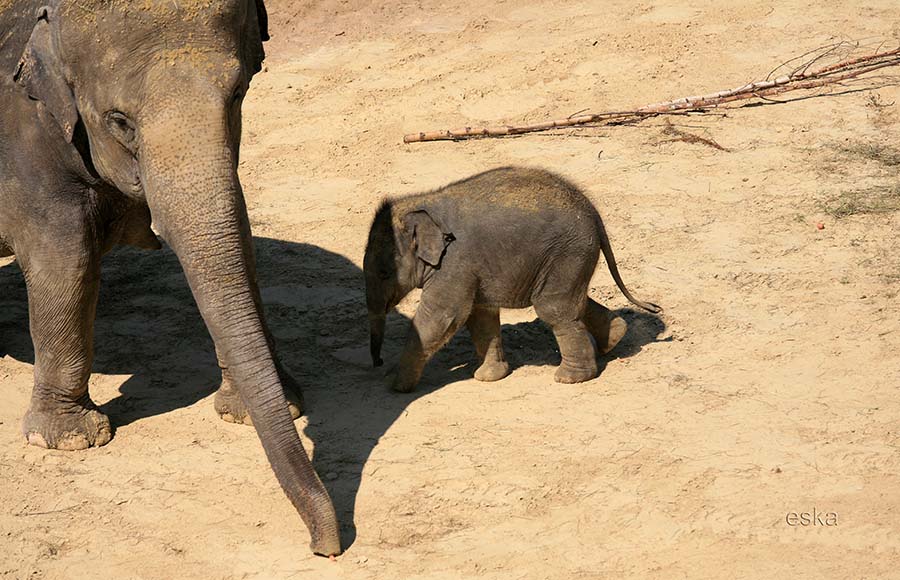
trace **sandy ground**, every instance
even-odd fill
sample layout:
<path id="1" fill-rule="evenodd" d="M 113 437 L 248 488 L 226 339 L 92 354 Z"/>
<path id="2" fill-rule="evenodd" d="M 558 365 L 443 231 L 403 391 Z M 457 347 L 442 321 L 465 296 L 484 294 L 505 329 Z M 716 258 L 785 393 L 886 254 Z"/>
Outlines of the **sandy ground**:
<path id="1" fill-rule="evenodd" d="M 664 119 L 637 126 L 560 132 L 504 140 L 402 145 L 403 133 L 485 122 L 519 122 L 645 103 L 738 85 L 767 74 L 777 63 L 839 38 L 899 39 L 897 3 L 832 1 L 646 2 L 562 0 L 365 2 L 328 0 L 313 6 L 272 2 L 268 70 L 256 78 L 246 104 L 242 173 L 258 248 L 263 296 L 284 359 L 307 384 L 309 415 L 297 423 L 338 508 L 348 552 L 334 563 L 308 554 L 308 534 L 275 482 L 252 429 L 219 421 L 211 407 L 217 372 L 212 347 L 172 253 L 119 250 L 106 258 L 91 391 L 117 426 L 116 438 L 104 448 L 71 454 L 25 446 L 19 431 L 32 383 L 24 285 L 14 263 L 0 261 L 0 544 L 0 577 L 21 579 L 442 578 L 529 579 L 614 578 L 900 578 L 900 318 L 897 240 L 900 212 L 831 212 L 862 194 L 896 189 L 899 158 L 876 158 L 864 152 L 896 144 L 900 91 L 896 88 L 729 110 L 726 115 L 673 120 L 678 129 L 713 140 L 729 151 L 671 139 Z M 552 167 L 585 187 L 604 215 L 625 278 L 637 295 L 665 306 L 662 319 L 625 309 L 632 328 L 597 380 L 581 385 L 556 385 L 551 378 L 559 357 L 549 331 L 528 310 L 504 313 L 504 334 L 514 373 L 497 384 L 473 381 L 474 357 L 465 332 L 435 358 L 418 390 L 408 397 L 388 392 L 361 355 L 367 339 L 360 267 L 369 219 L 381 196 L 419 191 L 505 163 Z M 590 293 L 612 308 L 628 307 L 601 265 Z M 388 358 L 396 356 L 415 298 L 389 324 Z M 789 526 L 787 514 L 814 510 L 837 517 L 837 525 Z"/>

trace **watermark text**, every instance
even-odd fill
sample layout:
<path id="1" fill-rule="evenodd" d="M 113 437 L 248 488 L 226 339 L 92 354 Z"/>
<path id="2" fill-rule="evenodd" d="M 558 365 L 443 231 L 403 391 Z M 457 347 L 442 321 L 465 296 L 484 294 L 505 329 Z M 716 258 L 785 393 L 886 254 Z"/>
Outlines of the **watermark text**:
<path id="1" fill-rule="evenodd" d="M 812 511 L 794 512 L 788 512 L 785 517 L 785 521 L 789 527 L 802 527 L 819 526 L 830 527 L 838 525 L 838 514 L 835 512 L 822 512 L 813 507 Z"/>

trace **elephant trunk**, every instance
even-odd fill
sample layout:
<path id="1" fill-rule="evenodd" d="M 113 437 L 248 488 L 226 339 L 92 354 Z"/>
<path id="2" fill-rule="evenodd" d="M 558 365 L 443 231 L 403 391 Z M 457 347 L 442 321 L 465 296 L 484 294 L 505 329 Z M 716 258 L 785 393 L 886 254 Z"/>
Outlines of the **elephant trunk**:
<path id="1" fill-rule="evenodd" d="M 364 264 L 366 283 L 366 300 L 370 332 L 370 353 L 373 365 L 376 369 L 384 364 L 381 354 L 386 322 L 386 316 L 389 309 L 382 281 L 375 277 L 374 268 L 370 263 L 372 258 L 368 248 Z"/>
<path id="2" fill-rule="evenodd" d="M 374 367 L 379 367 L 383 365 L 383 361 L 381 357 L 381 352 L 383 341 L 386 322 L 386 314 L 369 311 L 370 338 L 370 353 Z"/>
<path id="3" fill-rule="evenodd" d="M 236 145 L 232 145 L 228 119 L 223 106 L 188 113 L 169 112 L 140 129 L 139 165 L 145 192 L 155 225 L 176 254 L 184 270 L 197 304 L 222 360 L 248 408 L 251 419 L 277 479 L 309 529 L 311 536 L 311 548 L 315 553 L 328 556 L 341 553 L 338 523 L 330 497 L 310 462 L 291 417 L 269 343 L 256 281 L 252 240 L 246 208 L 236 169 Z"/>

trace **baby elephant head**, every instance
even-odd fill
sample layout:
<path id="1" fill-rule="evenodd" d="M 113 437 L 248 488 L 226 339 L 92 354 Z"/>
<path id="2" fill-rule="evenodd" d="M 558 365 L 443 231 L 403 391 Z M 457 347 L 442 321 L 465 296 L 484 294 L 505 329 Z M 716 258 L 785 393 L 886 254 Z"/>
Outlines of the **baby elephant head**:
<path id="1" fill-rule="evenodd" d="M 370 328 L 370 351 L 374 367 L 382 366 L 383 362 L 380 356 L 387 312 L 401 301 L 409 292 L 423 284 L 426 273 L 440 268 L 446 249 L 455 238 L 452 233 L 447 232 L 427 210 L 421 209 L 412 210 L 395 217 L 396 208 L 392 202 L 386 202 L 377 210 L 370 232 L 364 260 L 364 269 L 366 285 L 366 298 Z"/>

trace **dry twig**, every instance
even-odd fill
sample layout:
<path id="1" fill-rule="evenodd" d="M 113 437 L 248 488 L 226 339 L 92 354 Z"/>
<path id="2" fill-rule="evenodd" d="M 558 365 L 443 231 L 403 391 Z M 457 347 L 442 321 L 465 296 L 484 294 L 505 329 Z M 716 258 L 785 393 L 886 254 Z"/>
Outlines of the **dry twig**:
<path id="1" fill-rule="evenodd" d="M 404 136 L 404 143 L 410 143 L 443 140 L 460 140 L 483 137 L 502 137 L 569 127 L 599 124 L 617 124 L 638 122 L 643 119 L 665 114 L 682 114 L 690 112 L 700 112 L 739 100 L 758 99 L 770 100 L 773 96 L 792 91 L 813 89 L 826 86 L 847 86 L 843 83 L 856 80 L 865 75 L 884 68 L 900 65 L 900 48 L 887 51 L 877 49 L 874 53 L 845 59 L 833 64 L 810 71 L 810 67 L 837 54 L 852 52 L 859 44 L 841 42 L 812 51 L 781 64 L 765 80 L 753 82 L 731 89 L 652 104 L 632 109 L 571 116 L 567 118 L 522 125 L 506 125 L 458 128 L 451 130 L 412 133 Z M 772 74 L 796 61 L 803 61 L 788 73 L 772 78 Z"/>
<path id="2" fill-rule="evenodd" d="M 676 127 L 668 121 L 662 132 L 671 137 L 660 141 L 655 145 L 674 142 L 682 142 L 692 144 L 699 144 L 725 152 L 730 152 L 731 149 L 724 147 L 714 140 L 710 138 L 700 136 L 683 130 Z"/>

